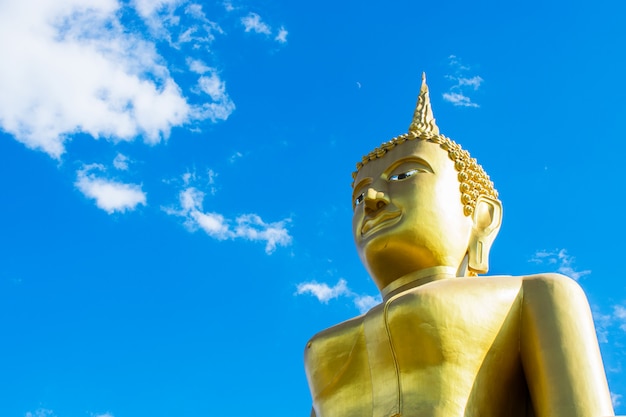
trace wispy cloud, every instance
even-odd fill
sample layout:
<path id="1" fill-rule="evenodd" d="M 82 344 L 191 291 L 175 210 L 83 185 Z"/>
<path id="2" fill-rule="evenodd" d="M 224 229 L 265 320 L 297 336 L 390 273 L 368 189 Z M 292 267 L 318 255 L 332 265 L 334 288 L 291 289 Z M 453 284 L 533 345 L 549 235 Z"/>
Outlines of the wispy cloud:
<path id="1" fill-rule="evenodd" d="M 75 185 L 86 197 L 95 200 L 97 206 L 110 214 L 117 212 L 133 211 L 138 205 L 146 205 L 147 194 L 141 190 L 141 186 L 137 184 L 128 184 L 115 181 L 96 174 L 105 170 L 104 166 L 97 164 L 92 164 L 84 167 L 77 172 L 77 178 Z"/>
<path id="2" fill-rule="evenodd" d="M 596 329 L 596 333 L 598 338 L 599 343 L 608 343 L 609 329 L 613 322 L 613 318 L 611 314 L 606 314 L 600 311 L 600 309 L 595 306 L 592 310 L 593 319 L 595 324 Z"/>
<path id="3" fill-rule="evenodd" d="M 241 152 L 237 151 L 229 158 L 229 161 L 231 164 L 236 162 L 239 159 L 243 157 L 243 155 Z"/>
<path id="4" fill-rule="evenodd" d="M 617 304 L 609 307 L 601 308 L 597 306 L 593 306 L 592 309 L 593 317 L 596 328 L 599 343 L 609 343 L 610 339 L 615 338 L 618 334 L 623 336 L 622 332 L 626 332 L 626 305 L 622 304 Z"/>
<path id="5" fill-rule="evenodd" d="M 245 32 L 251 32 L 268 36 L 272 35 L 273 31 L 272 27 L 264 21 L 258 13 L 250 12 L 245 16 L 240 19 L 241 23 L 244 27 Z M 284 45 L 287 41 L 288 32 L 284 26 L 281 26 L 276 33 L 273 39 L 277 42 Z M 232 8 L 232 5 L 229 6 Z"/>
<path id="6" fill-rule="evenodd" d="M 621 330 L 626 331 L 626 309 L 624 306 L 620 305 L 615 305 L 613 311 L 613 317 L 618 320 L 619 326 Z"/>
<path id="7" fill-rule="evenodd" d="M 34 411 L 29 411 L 25 413 L 25 417 L 55 417 L 53 411 L 48 409 L 41 408 Z"/>
<path id="8" fill-rule="evenodd" d="M 278 246 L 287 246 L 291 244 L 292 239 L 286 227 L 291 219 L 286 219 L 276 222 L 266 223 L 258 214 L 245 214 L 237 217 L 233 220 L 227 219 L 224 215 L 213 212 L 206 212 L 202 209 L 205 193 L 194 187 L 188 187 L 179 192 L 179 207 L 173 208 L 162 208 L 167 213 L 173 215 L 184 217 L 187 228 L 192 231 L 201 229 L 210 236 L 218 240 L 224 240 L 241 239 L 265 243 L 265 250 L 266 254 L 272 254 Z"/>
<path id="9" fill-rule="evenodd" d="M 232 3 L 233 2 L 228 1 L 224 1 L 223 4 L 225 10 L 229 12 L 231 12 L 235 10 L 235 8 Z"/>
<path id="10" fill-rule="evenodd" d="M 241 18 L 241 22 L 244 26 L 246 32 L 253 32 L 261 34 L 269 35 L 271 34 L 271 30 L 270 26 L 263 22 L 260 16 L 261 15 L 251 12 L 249 14 Z"/>
<path id="11" fill-rule="evenodd" d="M 304 282 L 297 285 L 297 295 L 310 294 L 316 297 L 321 303 L 327 304 L 329 300 L 337 298 L 341 296 L 349 296 L 352 292 L 348 289 L 346 280 L 341 279 L 332 287 L 325 283 L 319 283 L 315 281 Z"/>
<path id="12" fill-rule="evenodd" d="M 472 87 L 475 91 L 479 88 L 481 84 L 484 80 L 479 76 L 473 76 L 475 77 L 467 78 L 459 77 L 457 79 L 459 86 L 467 86 Z"/>
<path id="13" fill-rule="evenodd" d="M 118 153 L 114 159 L 113 161 L 113 165 L 117 170 L 121 170 L 123 171 L 128 170 L 129 164 L 129 158 L 126 156 L 120 153 Z"/>
<path id="14" fill-rule="evenodd" d="M 281 43 L 285 43 L 287 42 L 287 38 L 288 32 L 284 27 L 281 27 L 279 30 L 277 36 L 276 34 L 275 40 Z"/>
<path id="15" fill-rule="evenodd" d="M 208 72 L 212 72 L 216 70 L 215 69 L 207 65 L 203 61 L 199 59 L 187 58 L 187 65 L 191 72 L 202 75 Z"/>
<path id="16" fill-rule="evenodd" d="M 163 180 L 164 183 L 177 185 L 183 188 L 199 188 L 207 191 L 212 195 L 216 195 L 218 190 L 217 179 L 219 177 L 219 173 L 209 168 L 199 171 L 195 168 L 191 168 L 178 177 Z"/>
<path id="17" fill-rule="evenodd" d="M 56 416 L 53 411 L 48 409 L 41 408 L 34 411 L 29 411 L 25 413 L 25 417 L 56 417 Z M 114 417 L 112 413 L 107 412 L 105 413 L 92 413 L 91 416 L 94 417 Z"/>
<path id="18" fill-rule="evenodd" d="M 622 404 L 621 403 L 622 396 L 621 394 L 617 394 L 613 392 L 610 393 L 613 407 L 617 407 Z"/>
<path id="19" fill-rule="evenodd" d="M 536 252 L 529 261 L 531 262 L 548 266 L 555 271 L 568 276 L 576 280 L 591 273 L 591 270 L 579 270 L 574 267 L 575 259 L 574 257 L 568 254 L 566 249 L 557 249 L 552 251 L 542 250 Z"/>
<path id="20" fill-rule="evenodd" d="M 381 303 L 382 299 L 378 296 L 362 295 L 358 295 L 353 298 L 355 305 L 362 314 L 368 311 L 377 304 Z"/>
<path id="21" fill-rule="evenodd" d="M 192 71 L 202 74 L 198 79 L 196 88 L 194 92 L 200 92 L 206 94 L 211 98 L 212 102 L 204 103 L 200 106 L 196 108 L 193 114 L 197 114 L 197 118 L 202 119 L 209 119 L 214 122 L 221 120 L 226 120 L 235 109 L 235 105 L 226 92 L 226 84 L 219 76 L 216 69 L 206 66 L 199 59 L 191 62 L 190 68 Z"/>
<path id="22" fill-rule="evenodd" d="M 476 103 L 472 103 L 470 98 L 466 96 L 461 93 L 457 93 L 451 92 L 453 93 L 444 93 L 443 96 L 444 100 L 450 102 L 456 106 L 475 107 L 480 107 Z"/>
<path id="23" fill-rule="evenodd" d="M 20 39 L 20 42 L 0 42 L 0 127 L 28 147 L 41 150 L 58 159 L 65 151 L 65 143 L 72 134 L 84 133 L 98 139 L 102 137 L 118 141 L 132 141 L 139 137 L 149 144 L 156 144 L 169 137 L 172 128 L 199 120 L 224 121 L 235 108 L 225 91 L 225 85 L 214 69 L 198 79 L 198 102 L 190 103 L 168 68 L 169 63 L 157 51 L 157 44 L 142 33 L 125 26 L 119 17 L 126 13 L 136 13 L 156 37 L 170 40 L 172 54 L 194 54 L 204 45 L 204 52 L 216 34 L 222 33 L 219 26 L 205 18 L 200 5 L 183 0 L 135 0 L 129 3 L 118 0 L 95 2 L 88 0 L 72 0 L 68 2 L 41 2 L 34 0 L 24 0 L 17 2 L 0 2 L 0 39 Z"/>
<path id="24" fill-rule="evenodd" d="M 316 281 L 303 282 L 297 285 L 296 295 L 310 294 L 318 299 L 322 303 L 327 304 L 331 299 L 335 299 L 341 297 L 346 297 L 352 300 L 355 306 L 361 313 L 365 313 L 374 306 L 381 302 L 380 296 L 361 295 L 354 292 L 348 287 L 346 280 L 341 279 L 332 287 L 325 283 L 319 283 Z"/>
<path id="25" fill-rule="evenodd" d="M 480 106 L 469 97 L 469 91 L 476 91 L 484 81 L 482 77 L 476 75 L 470 76 L 466 74 L 471 70 L 471 68 L 461 64 L 460 59 L 454 55 L 448 56 L 449 66 L 453 73 L 446 75 L 447 79 L 451 80 L 454 84 L 450 87 L 449 91 L 443 94 L 443 99 L 457 106 L 478 108 Z"/>
<path id="26" fill-rule="evenodd" d="M 207 49 L 208 45 L 215 40 L 216 35 L 225 34 L 219 24 L 207 18 L 201 4 L 183 0 L 132 0 L 131 4 L 150 31 L 151 35 L 159 39 L 165 40 L 173 47 L 178 49 L 189 43 L 196 49 L 203 47 Z"/>

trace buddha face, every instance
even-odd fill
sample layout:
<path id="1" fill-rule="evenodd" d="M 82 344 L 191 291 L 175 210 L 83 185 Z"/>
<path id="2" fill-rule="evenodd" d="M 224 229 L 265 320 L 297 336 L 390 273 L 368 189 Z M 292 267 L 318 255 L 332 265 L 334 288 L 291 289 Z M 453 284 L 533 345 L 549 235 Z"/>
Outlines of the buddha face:
<path id="1" fill-rule="evenodd" d="M 437 145 L 423 140 L 412 140 L 395 147 L 381 158 L 371 161 L 360 169 L 356 177 L 353 198 L 354 211 L 353 218 L 353 234 L 360 258 L 381 290 L 396 279 L 413 272 L 436 266 L 446 266 L 458 269 L 466 253 L 472 230 L 472 218 L 464 215 L 460 196 L 458 174 L 446 152 Z"/>

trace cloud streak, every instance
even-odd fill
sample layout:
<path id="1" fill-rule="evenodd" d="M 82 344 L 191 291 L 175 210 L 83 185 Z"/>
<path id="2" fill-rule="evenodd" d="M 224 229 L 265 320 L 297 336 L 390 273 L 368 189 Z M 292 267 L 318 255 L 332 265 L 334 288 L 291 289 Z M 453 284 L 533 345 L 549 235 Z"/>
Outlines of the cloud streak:
<path id="1" fill-rule="evenodd" d="M 475 103 L 471 102 L 470 98 L 461 93 L 449 92 L 443 94 L 443 99 L 451 103 L 456 106 L 473 107 L 480 107 Z"/>
<path id="2" fill-rule="evenodd" d="M 25 417 L 55 417 L 55 416 L 52 410 L 41 408 L 38 409 L 34 411 L 29 411 L 25 413 Z"/>
<path id="3" fill-rule="evenodd" d="M 345 297 L 352 300 L 355 306 L 360 313 L 364 313 L 381 302 L 380 296 L 361 295 L 354 292 L 348 287 L 346 280 L 341 279 L 332 287 L 325 283 L 319 283 L 316 281 L 311 281 L 299 283 L 296 288 L 296 295 L 301 295 L 308 294 L 313 296 L 318 299 L 321 303 L 326 304 L 331 300 L 341 297 Z"/>
<path id="4" fill-rule="evenodd" d="M 265 243 L 265 251 L 268 255 L 273 253 L 278 246 L 289 246 L 293 240 L 286 227 L 291 219 L 286 219 L 276 222 L 266 223 L 258 214 L 244 214 L 232 220 L 228 219 L 221 214 L 213 212 L 206 212 L 202 209 L 205 193 L 194 187 L 187 187 L 179 193 L 179 208 L 164 208 L 165 212 L 172 215 L 184 217 L 187 228 L 193 231 L 199 229 L 203 230 L 209 236 L 217 240 L 229 240 L 240 239 Z M 211 170 L 211 179 L 216 175 Z"/>
<path id="5" fill-rule="evenodd" d="M 265 22 L 263 20 L 259 14 L 251 12 L 239 20 L 243 26 L 246 33 L 251 32 L 262 35 L 269 36 L 274 32 L 271 26 Z M 287 38 L 288 32 L 283 25 L 281 26 L 276 33 L 274 40 L 279 43 L 284 44 L 287 42 Z"/>
<path id="6" fill-rule="evenodd" d="M 570 277 L 577 281 L 584 276 L 588 275 L 592 272 L 589 270 L 579 270 L 574 267 L 575 259 L 574 257 L 568 254 L 566 249 L 557 249 L 552 251 L 541 250 L 536 252 L 530 260 L 530 262 L 538 264 L 546 265 L 552 268 L 557 272 Z"/>
<path id="7" fill-rule="evenodd" d="M 270 26 L 263 22 L 261 18 L 258 14 L 251 12 L 245 17 L 241 18 L 241 22 L 244 26 L 246 32 L 254 32 L 259 34 L 263 34 L 267 35 L 271 34 L 271 30 Z"/>
<path id="8" fill-rule="evenodd" d="M 288 32 L 284 27 L 281 27 L 279 30 L 277 36 L 276 34 L 275 40 L 279 42 L 280 43 L 285 43 L 287 42 L 287 38 Z"/>
<path id="9" fill-rule="evenodd" d="M 466 75 L 470 68 L 461 64 L 460 60 L 455 55 L 451 55 L 448 57 L 449 61 L 449 66 L 453 73 L 446 75 L 446 78 L 450 80 L 454 83 L 450 88 L 448 92 L 443 93 L 443 99 L 451 103 L 455 106 L 478 108 L 479 106 L 477 103 L 473 102 L 469 95 L 469 91 L 477 91 L 483 82 L 483 78 L 477 75 L 471 76 Z"/>
<path id="10" fill-rule="evenodd" d="M 135 210 L 138 205 L 146 205 L 147 195 L 142 190 L 140 185 L 117 182 L 95 174 L 94 171 L 104 171 L 104 166 L 97 164 L 94 164 L 83 167 L 77 174 L 77 179 L 75 183 L 76 188 L 89 198 L 95 200 L 97 206 L 108 213 L 123 212 Z"/>

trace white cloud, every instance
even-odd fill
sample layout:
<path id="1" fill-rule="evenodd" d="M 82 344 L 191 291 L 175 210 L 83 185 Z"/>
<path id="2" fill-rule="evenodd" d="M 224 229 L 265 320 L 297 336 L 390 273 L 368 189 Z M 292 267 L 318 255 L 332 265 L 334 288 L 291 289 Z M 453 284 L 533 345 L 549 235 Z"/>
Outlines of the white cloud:
<path id="1" fill-rule="evenodd" d="M 190 180 L 191 181 L 196 179 L 196 175 L 195 172 L 187 172 L 181 176 L 184 185 L 186 186 L 190 184 Z"/>
<path id="2" fill-rule="evenodd" d="M 466 71 L 470 70 L 470 67 L 462 65 L 459 58 L 457 56 L 453 55 L 449 55 L 448 59 L 449 61 L 449 66 L 459 71 Z"/>
<path id="3" fill-rule="evenodd" d="M 122 0 L 71 0 L 61 1 L 22 0 L 0 2 L 0 39 L 16 39 L 20 42 L 0 42 L 0 127 L 30 148 L 41 150 L 58 159 L 65 151 L 65 143 L 73 134 L 84 133 L 95 138 L 103 137 L 115 141 L 132 141 L 139 137 L 149 144 L 156 144 L 168 138 L 173 127 L 181 126 L 196 120 L 225 120 L 235 108 L 225 91 L 225 85 L 214 70 L 201 84 L 202 102 L 191 105 L 168 69 L 168 63 L 157 51 L 157 46 L 134 28 L 125 27 L 120 19 L 121 14 L 134 10 Z M 205 18 L 200 5 L 181 0 L 133 0 L 131 6 L 157 36 L 171 40 L 172 47 L 180 49 L 185 41 L 196 47 L 210 43 L 216 33 L 221 33 L 219 26 Z"/>
<path id="4" fill-rule="evenodd" d="M 446 78 L 454 82 L 449 91 L 443 94 L 444 100 L 449 102 L 456 106 L 479 108 L 478 104 L 472 101 L 468 94 L 467 90 L 470 89 L 474 91 L 478 90 L 484 79 L 477 75 L 471 76 L 465 75 L 472 68 L 462 65 L 459 58 L 454 55 L 448 56 L 449 61 L 449 65 L 454 74 L 446 74 Z"/>
<path id="5" fill-rule="evenodd" d="M 209 51 L 209 46 L 215 39 L 217 35 L 223 35 L 224 31 L 217 22 L 208 19 L 201 4 L 192 2 L 188 0 L 132 0 L 131 3 L 137 14 L 143 21 L 148 28 L 152 36 L 167 41 L 174 49 L 179 50 L 189 46 L 193 50 Z"/>
<path id="6" fill-rule="evenodd" d="M 255 13 L 251 12 L 246 16 L 240 19 L 245 28 L 245 32 L 249 32 L 253 31 L 253 32 L 261 34 L 269 35 L 271 34 L 271 30 L 270 26 L 263 22 L 260 16 Z"/>
<path id="7" fill-rule="evenodd" d="M 210 236 L 219 240 L 223 240 L 233 238 L 234 235 L 222 214 L 214 213 L 204 213 L 197 210 L 190 211 L 191 218 L 196 221 L 197 225 L 205 231 Z"/>
<path id="8" fill-rule="evenodd" d="M 597 337 L 599 343 L 608 343 L 609 328 L 612 323 L 612 316 L 609 314 L 605 314 L 600 311 L 596 306 L 592 310 L 593 319 L 595 324 Z"/>
<path id="9" fill-rule="evenodd" d="M 208 177 L 208 184 L 211 185 L 215 184 L 215 180 L 218 175 L 220 175 L 211 169 L 208 169 L 207 173 Z"/>
<path id="10" fill-rule="evenodd" d="M 574 268 L 574 264 L 575 258 L 567 253 L 567 249 L 557 249 L 553 251 L 540 250 L 536 252 L 530 260 L 530 262 L 541 264 L 546 264 L 556 268 L 556 272 L 563 274 L 577 280 L 591 273 L 591 270 L 584 270 L 580 271 Z"/>
<path id="11" fill-rule="evenodd" d="M 129 158 L 126 156 L 120 153 L 118 153 L 114 159 L 113 161 L 113 165 L 116 169 L 126 171 L 124 170 L 128 170 L 129 162 Z"/>
<path id="12" fill-rule="evenodd" d="M 381 302 L 380 296 L 362 295 L 364 296 L 358 296 L 354 297 L 354 302 L 356 306 L 361 313 L 365 313 L 375 306 Z"/>
<path id="13" fill-rule="evenodd" d="M 345 279 L 341 279 L 332 287 L 325 283 L 319 283 L 315 281 L 304 282 L 297 285 L 296 291 L 296 295 L 310 294 L 318 299 L 322 303 L 327 304 L 329 300 L 341 297 L 346 297 L 352 299 L 356 308 L 358 309 L 360 313 L 364 313 L 381 302 L 380 296 L 359 295 L 350 290 Z"/>
<path id="14" fill-rule="evenodd" d="M 266 23 L 262 20 L 261 16 L 254 12 L 250 12 L 240 20 L 244 27 L 246 32 L 252 32 L 269 36 L 272 34 L 272 30 L 271 26 Z M 277 42 L 283 44 L 287 43 L 287 38 L 288 32 L 284 26 L 281 26 L 273 39 Z M 230 3 L 227 4 L 231 7 L 233 6 Z M 230 10 L 235 10 L 231 8 Z"/>
<path id="15" fill-rule="evenodd" d="M 255 214 L 245 214 L 237 217 L 234 221 L 226 218 L 221 214 L 213 212 L 206 212 L 202 209 L 205 193 L 194 187 L 188 187 L 179 192 L 179 199 L 180 209 L 164 208 L 165 213 L 185 217 L 185 225 L 191 230 L 201 229 L 210 236 L 218 240 L 239 239 L 265 243 L 265 253 L 272 254 L 278 246 L 287 246 L 291 244 L 292 239 L 285 225 L 291 221 L 287 219 L 277 222 L 267 223 L 263 221 L 261 217 Z"/>
<path id="16" fill-rule="evenodd" d="M 181 191 L 179 195 L 179 199 L 181 207 L 184 213 L 192 212 L 201 210 L 204 197 L 204 193 L 203 193 L 192 186 Z"/>
<path id="17" fill-rule="evenodd" d="M 461 77 L 457 79 L 460 86 L 471 86 L 475 91 L 479 88 L 481 84 L 484 80 L 479 76 L 475 76 L 470 78 L 465 78 Z"/>
<path id="18" fill-rule="evenodd" d="M 187 63 L 191 72 L 201 74 L 193 91 L 197 94 L 203 94 L 207 95 L 211 98 L 212 102 L 202 104 L 193 108 L 191 113 L 194 118 L 202 120 L 209 119 L 214 122 L 221 120 L 226 120 L 235 109 L 235 104 L 230 98 L 226 91 L 226 84 L 219 76 L 216 69 L 208 66 L 200 60 L 188 60 Z"/>
<path id="19" fill-rule="evenodd" d="M 280 43 L 285 43 L 287 42 L 287 38 L 288 32 L 285 28 L 281 26 L 281 27 L 278 32 L 278 33 L 274 39 Z"/>
<path id="20" fill-rule="evenodd" d="M 191 188 L 196 189 L 193 187 L 199 186 L 203 188 L 207 185 L 209 191 L 211 195 L 215 195 L 217 192 L 216 181 L 219 174 L 212 169 L 206 169 L 206 175 L 198 174 L 195 169 L 188 171 L 181 175 L 182 185 L 187 189 Z M 177 178 L 174 180 L 164 181 L 168 183 L 172 182 L 180 183 Z"/>
<path id="21" fill-rule="evenodd" d="M 237 160 L 238 159 L 243 157 L 243 155 L 241 152 L 237 151 L 229 158 L 229 161 L 231 164 L 236 162 Z"/>
<path id="22" fill-rule="evenodd" d="M 142 191 L 141 186 L 136 184 L 129 184 L 113 181 L 96 175 L 91 171 L 98 170 L 103 171 L 104 167 L 100 165 L 89 165 L 78 171 L 75 186 L 87 197 L 95 200 L 98 207 L 104 210 L 108 213 L 131 211 L 135 209 L 139 204 L 146 205 L 146 193 Z"/>
<path id="23" fill-rule="evenodd" d="M 613 317 L 619 321 L 620 323 L 620 329 L 626 331 L 626 309 L 624 306 L 616 305 L 614 308 L 613 313 Z"/>
<path id="24" fill-rule="evenodd" d="M 219 101 L 228 100 L 228 96 L 226 94 L 226 85 L 220 78 L 215 71 L 211 71 L 210 75 L 204 75 L 198 79 L 198 85 L 202 91 L 209 95 L 215 101 Z"/>
<path id="25" fill-rule="evenodd" d="M 25 417 L 55 417 L 55 415 L 53 411 L 48 409 L 40 408 L 33 412 L 29 412 L 31 411 L 25 413 Z M 115 417 L 109 412 L 107 412 L 103 414 L 99 413 L 91 413 L 92 417 Z"/>
<path id="26" fill-rule="evenodd" d="M 54 417 L 54 415 L 53 411 L 48 409 L 41 408 L 31 412 L 30 411 L 25 413 L 25 417 Z"/>
<path id="27" fill-rule="evenodd" d="M 301 283 L 297 285 L 297 294 L 300 295 L 309 293 L 317 298 L 321 303 L 327 304 L 329 300 L 342 296 L 346 296 L 351 294 L 351 291 L 347 288 L 347 283 L 344 279 L 340 279 L 337 284 L 332 287 L 325 283 L 318 283 L 315 281 Z"/>
<path id="28" fill-rule="evenodd" d="M 449 92 L 443 94 L 444 100 L 450 102 L 456 106 L 471 107 L 479 107 L 478 104 L 471 102 L 470 98 L 461 93 Z"/>
<path id="29" fill-rule="evenodd" d="M 626 306 L 622 305 L 613 305 L 611 310 L 608 313 L 602 312 L 598 306 L 594 306 L 592 309 L 593 317 L 596 328 L 596 332 L 600 343 L 608 343 L 610 338 L 609 336 L 618 330 L 626 332 Z"/>
<path id="30" fill-rule="evenodd" d="M 116 15 L 120 6 L 115 0 L 86 1 L 80 0 L 61 2 L 24 0 L 19 2 L 4 2 L 0 4 L 0 39 L 20 39 L 20 42 L 0 42 L 0 54 L 3 58 L 0 65 L 0 117 L 1 127 L 29 147 L 40 149 L 57 158 L 64 152 L 63 142 L 70 133 L 83 132 L 96 137 L 111 137 L 121 140 L 131 140 L 138 135 L 144 135 L 146 142 L 155 143 L 168 136 L 172 126 L 184 123 L 188 119 L 189 108 L 178 87 L 162 64 L 152 45 L 137 37 L 124 32 Z"/>
<path id="31" fill-rule="evenodd" d="M 622 404 L 621 403 L 622 395 L 611 392 L 610 394 L 613 407 L 617 407 Z"/>
<path id="32" fill-rule="evenodd" d="M 181 3 L 181 0 L 132 0 L 132 3 L 140 16 L 146 19 L 150 18 L 163 11 L 163 10 L 172 11 Z"/>
<path id="33" fill-rule="evenodd" d="M 235 8 L 232 3 L 233 2 L 228 1 L 224 1 L 223 4 L 224 7 L 226 11 L 230 12 L 235 10 Z"/>
<path id="34" fill-rule="evenodd" d="M 195 49 L 203 48 L 207 49 L 208 45 L 215 40 L 216 34 L 225 34 L 219 24 L 208 19 L 202 8 L 202 4 L 190 2 L 186 0 L 133 0 L 131 4 L 149 29 L 152 36 L 165 40 L 172 46 L 178 49 L 189 43 Z"/>
<path id="35" fill-rule="evenodd" d="M 240 237 L 252 241 L 262 241 L 266 242 L 265 252 L 271 254 L 276 248 L 276 246 L 288 246 L 291 242 L 291 238 L 285 226 L 289 219 L 278 222 L 270 223 L 265 223 L 257 214 L 246 214 L 241 216 L 237 217 L 234 232 L 236 237 Z"/>
<path id="36" fill-rule="evenodd" d="M 188 66 L 191 71 L 197 74 L 203 74 L 210 71 L 214 71 L 215 70 L 211 67 L 207 66 L 202 60 L 189 58 L 188 57 L 187 62 Z"/>

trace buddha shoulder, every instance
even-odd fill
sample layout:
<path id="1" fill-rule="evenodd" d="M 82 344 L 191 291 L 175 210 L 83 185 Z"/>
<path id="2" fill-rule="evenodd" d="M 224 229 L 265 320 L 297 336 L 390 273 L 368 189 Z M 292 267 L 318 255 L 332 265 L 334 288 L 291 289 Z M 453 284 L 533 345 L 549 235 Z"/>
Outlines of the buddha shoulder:
<path id="1" fill-rule="evenodd" d="M 540 306 L 556 308 L 563 310 L 579 305 L 587 306 L 587 299 L 580 285 L 573 279 L 563 275 L 555 273 L 547 273 L 543 274 L 530 275 L 523 277 L 524 304 L 526 308 L 531 308 Z"/>
<path id="2" fill-rule="evenodd" d="M 328 387 L 326 385 L 338 380 L 344 372 L 349 369 L 354 370 L 354 366 L 361 369 L 368 359 L 364 355 L 366 351 L 363 327 L 364 315 L 358 317 L 348 320 L 318 333 L 309 340 L 305 348 L 304 357 L 306 371 L 312 390 L 318 393 Z"/>
<path id="3" fill-rule="evenodd" d="M 340 356 L 347 356 L 351 349 L 358 340 L 363 337 L 363 321 L 365 316 L 361 315 L 326 329 L 313 336 L 308 342 L 305 349 L 305 361 L 307 364 L 311 361 L 316 361 L 317 358 L 323 357 L 327 359 L 332 358 L 339 360 L 346 360 Z"/>
<path id="4" fill-rule="evenodd" d="M 522 277 L 525 283 L 524 285 L 531 288 L 535 285 L 540 286 L 545 289 L 549 288 L 570 291 L 581 291 L 579 284 L 573 279 L 567 276 L 557 273 L 542 273 Z"/>

